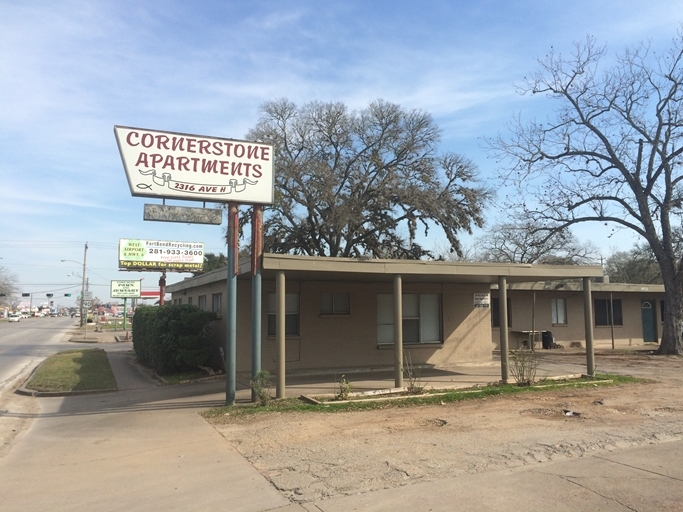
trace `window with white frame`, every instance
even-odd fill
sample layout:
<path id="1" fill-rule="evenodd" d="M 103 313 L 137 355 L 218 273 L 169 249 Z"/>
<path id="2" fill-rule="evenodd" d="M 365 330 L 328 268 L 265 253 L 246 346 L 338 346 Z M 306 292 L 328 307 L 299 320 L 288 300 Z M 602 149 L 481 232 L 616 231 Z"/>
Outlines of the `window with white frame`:
<path id="1" fill-rule="evenodd" d="M 567 325 L 566 298 L 552 298 L 551 301 L 551 321 L 553 325 Z"/>
<path id="2" fill-rule="evenodd" d="M 285 293 L 285 336 L 299 336 L 299 297 L 298 293 Z M 268 317 L 267 322 L 268 336 L 276 336 L 276 320 L 277 298 L 275 293 L 268 293 Z"/>
<path id="3" fill-rule="evenodd" d="M 349 293 L 330 293 L 324 292 L 320 294 L 320 315 L 350 315 L 350 302 Z"/>
<path id="4" fill-rule="evenodd" d="M 441 294 L 402 294 L 402 314 L 403 342 L 408 344 L 442 343 L 441 328 Z M 394 344 L 394 325 L 393 294 L 377 294 L 377 338 L 378 344 Z"/>
<path id="5" fill-rule="evenodd" d="M 192 297 L 188 297 L 188 304 L 191 305 L 193 304 L 193 299 Z"/>
<path id="6" fill-rule="evenodd" d="M 199 295 L 198 298 L 198 308 L 202 310 L 207 310 L 207 299 L 206 295 Z"/>

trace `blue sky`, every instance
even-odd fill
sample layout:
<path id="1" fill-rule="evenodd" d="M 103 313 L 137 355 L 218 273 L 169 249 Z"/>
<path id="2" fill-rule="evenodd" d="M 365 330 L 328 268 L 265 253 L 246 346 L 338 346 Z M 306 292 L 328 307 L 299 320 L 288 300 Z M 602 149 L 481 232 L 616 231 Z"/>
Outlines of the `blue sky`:
<path id="1" fill-rule="evenodd" d="M 53 292 L 59 304 L 72 305 L 79 290 L 84 243 L 88 242 L 87 273 L 93 293 L 107 301 L 111 279 L 144 279 L 143 290 L 156 289 L 159 273 L 118 272 L 117 247 L 119 238 L 204 242 L 207 252 L 226 252 L 222 227 L 142 221 L 143 204 L 159 201 L 131 196 L 113 133 L 114 124 L 240 139 L 257 121 L 261 102 L 286 97 L 295 102 L 342 101 L 355 110 L 378 98 L 430 112 L 443 132 L 441 150 L 462 153 L 476 163 L 483 179 L 493 176 L 494 164 L 483 148 L 482 138 L 497 135 L 516 112 L 528 117 L 544 115 L 550 104 L 541 98 L 517 96 L 515 86 L 549 48 L 569 53 L 573 42 L 592 34 L 612 52 L 650 38 L 655 47 L 667 46 L 683 21 L 683 1 L 577 0 L 570 2 L 532 0 L 450 1 L 352 0 L 342 1 L 260 1 L 0 0 L 0 266 L 17 275 L 20 292 L 34 292 L 36 299 Z M 635 240 L 626 234 L 608 240 L 609 229 L 594 226 L 575 231 L 580 240 L 594 242 L 607 257 L 613 248 L 630 248 Z M 188 274 L 170 274 L 169 284 Z M 490 218 L 494 222 L 498 213 L 492 206 Z M 72 300 L 60 296 L 72 292 Z"/>

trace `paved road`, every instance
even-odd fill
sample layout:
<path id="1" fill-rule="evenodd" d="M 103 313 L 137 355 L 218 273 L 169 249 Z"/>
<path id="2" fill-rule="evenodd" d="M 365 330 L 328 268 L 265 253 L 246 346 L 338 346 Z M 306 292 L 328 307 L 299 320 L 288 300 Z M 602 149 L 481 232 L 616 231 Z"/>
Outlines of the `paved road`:
<path id="1" fill-rule="evenodd" d="M 16 323 L 0 322 L 0 394 L 9 386 L 23 373 L 47 357 L 61 350 L 70 349 L 75 347 L 60 342 L 69 329 L 74 326 L 74 320 L 69 317 L 35 317 L 22 320 Z"/>

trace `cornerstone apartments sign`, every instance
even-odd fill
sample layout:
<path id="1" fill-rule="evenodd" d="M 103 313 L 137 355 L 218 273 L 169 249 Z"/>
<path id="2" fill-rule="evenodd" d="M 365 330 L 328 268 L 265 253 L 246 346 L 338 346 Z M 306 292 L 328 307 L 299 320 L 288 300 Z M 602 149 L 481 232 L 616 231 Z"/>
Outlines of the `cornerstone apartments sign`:
<path id="1" fill-rule="evenodd" d="M 273 172 L 273 149 L 272 145 L 237 140 L 119 126 L 115 126 L 114 130 L 132 196 L 172 198 L 200 201 L 269 204 L 273 202 L 274 177 Z"/>

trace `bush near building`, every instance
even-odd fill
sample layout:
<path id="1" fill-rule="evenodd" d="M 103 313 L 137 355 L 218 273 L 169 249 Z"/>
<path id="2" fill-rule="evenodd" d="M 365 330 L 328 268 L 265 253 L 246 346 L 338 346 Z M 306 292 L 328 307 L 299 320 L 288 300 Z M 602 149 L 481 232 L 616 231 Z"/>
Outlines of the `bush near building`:
<path id="1" fill-rule="evenodd" d="M 137 307 L 133 319 L 133 344 L 136 355 L 141 363 L 151 368 L 159 375 L 164 375 L 208 365 L 212 357 L 212 347 L 209 340 L 209 324 L 217 318 L 215 313 L 202 310 L 193 305 L 166 305 L 159 307 Z"/>

